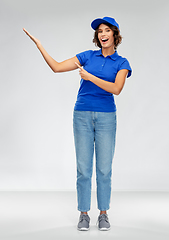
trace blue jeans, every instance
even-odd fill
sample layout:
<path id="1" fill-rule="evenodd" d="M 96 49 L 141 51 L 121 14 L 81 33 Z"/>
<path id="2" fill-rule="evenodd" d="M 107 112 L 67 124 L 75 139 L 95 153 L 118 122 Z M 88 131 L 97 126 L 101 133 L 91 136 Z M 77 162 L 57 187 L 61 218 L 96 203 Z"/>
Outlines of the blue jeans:
<path id="1" fill-rule="evenodd" d="M 103 112 L 81 111 L 74 111 L 73 116 L 73 120 L 74 140 L 76 153 L 77 175 L 77 180 L 76 184 L 77 190 L 78 210 L 84 212 L 90 211 L 91 197 L 91 181 L 93 169 L 93 159 L 94 149 L 95 147 L 96 165 L 96 172 L 97 194 L 97 199 L 98 209 L 103 211 L 109 209 L 111 194 L 111 186 L 112 166 L 112 162 L 114 154 L 116 133 L 116 112 Z"/>

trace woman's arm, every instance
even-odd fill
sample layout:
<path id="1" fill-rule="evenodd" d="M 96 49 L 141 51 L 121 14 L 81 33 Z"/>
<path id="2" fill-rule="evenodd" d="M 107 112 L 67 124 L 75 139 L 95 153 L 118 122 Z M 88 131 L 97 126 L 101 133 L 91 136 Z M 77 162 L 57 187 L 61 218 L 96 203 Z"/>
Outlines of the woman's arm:
<path id="1" fill-rule="evenodd" d="M 50 56 L 43 47 L 40 41 L 29 33 L 26 29 L 23 28 L 23 30 L 30 38 L 36 45 L 37 47 L 40 51 L 42 55 L 46 62 L 49 66 L 54 72 L 64 72 L 74 70 L 78 68 L 75 64 L 76 61 L 80 66 L 80 63 L 77 57 L 76 56 L 72 58 L 71 58 L 59 63 Z"/>
<path id="2" fill-rule="evenodd" d="M 96 77 L 93 75 L 90 76 L 89 80 L 101 88 L 108 92 L 112 93 L 116 95 L 119 95 L 123 88 L 125 82 L 126 76 L 127 78 L 128 71 L 127 69 L 123 69 L 121 70 L 117 73 L 116 78 L 114 83 L 106 81 Z"/>
<path id="3" fill-rule="evenodd" d="M 80 74 L 81 76 L 84 80 L 88 80 L 92 82 L 98 86 L 99 87 L 108 92 L 112 93 L 116 95 L 119 95 L 123 88 L 125 82 L 126 76 L 127 78 L 128 71 L 127 69 L 123 69 L 118 72 L 116 76 L 115 82 L 114 83 L 103 80 L 89 73 L 85 70 L 77 63 L 76 64 L 80 69 Z"/>

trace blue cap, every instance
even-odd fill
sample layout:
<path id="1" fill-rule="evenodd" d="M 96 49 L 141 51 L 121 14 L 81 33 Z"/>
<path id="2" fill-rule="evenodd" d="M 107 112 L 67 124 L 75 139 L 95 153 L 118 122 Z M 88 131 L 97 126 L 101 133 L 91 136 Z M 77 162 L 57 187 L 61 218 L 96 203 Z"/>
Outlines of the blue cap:
<path id="1" fill-rule="evenodd" d="M 117 27 L 119 30 L 120 31 L 119 25 L 115 20 L 114 18 L 108 17 L 104 17 L 102 18 L 98 18 L 92 21 L 91 26 L 95 31 L 96 29 L 99 25 L 103 23 L 103 24 L 106 23 L 104 24 L 108 23 L 112 25 Z"/>

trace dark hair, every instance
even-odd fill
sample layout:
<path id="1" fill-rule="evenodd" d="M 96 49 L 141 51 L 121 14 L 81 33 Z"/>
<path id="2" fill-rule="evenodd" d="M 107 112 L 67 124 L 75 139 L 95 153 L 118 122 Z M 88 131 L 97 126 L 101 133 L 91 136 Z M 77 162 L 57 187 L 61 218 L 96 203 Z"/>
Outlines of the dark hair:
<path id="1" fill-rule="evenodd" d="M 114 32 L 113 37 L 114 35 L 114 47 L 116 51 L 118 45 L 122 42 L 122 35 L 121 37 L 119 29 L 115 26 L 112 25 L 108 23 L 103 23 L 106 25 Z M 98 38 L 98 31 L 100 24 L 95 31 L 93 41 L 93 43 L 100 48 L 102 48 L 101 44 Z"/>

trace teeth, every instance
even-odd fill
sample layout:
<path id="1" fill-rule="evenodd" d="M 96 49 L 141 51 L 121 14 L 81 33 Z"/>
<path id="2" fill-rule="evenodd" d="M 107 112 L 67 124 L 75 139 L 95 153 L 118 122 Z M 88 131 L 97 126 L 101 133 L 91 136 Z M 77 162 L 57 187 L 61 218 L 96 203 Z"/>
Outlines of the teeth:
<path id="1" fill-rule="evenodd" d="M 102 41 L 107 41 L 109 39 L 102 39 Z"/>

